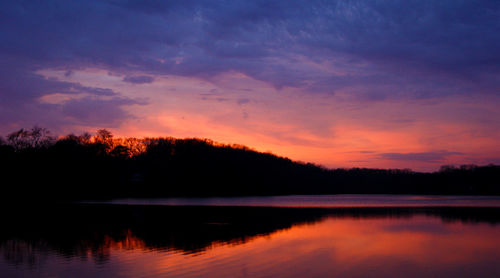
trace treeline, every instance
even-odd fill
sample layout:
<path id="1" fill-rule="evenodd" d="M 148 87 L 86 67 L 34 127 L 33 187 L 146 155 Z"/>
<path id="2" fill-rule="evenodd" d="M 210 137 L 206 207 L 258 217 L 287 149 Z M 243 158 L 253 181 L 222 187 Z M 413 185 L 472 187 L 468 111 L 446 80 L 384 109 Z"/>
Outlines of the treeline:
<path id="1" fill-rule="evenodd" d="M 109 131 L 102 129 L 93 136 L 87 133 L 54 138 L 47 129 L 36 127 L 29 130 L 21 129 L 0 140 L 0 154 L 3 200 L 17 200 L 25 198 L 46 198 L 62 200 L 142 197 L 203 196 L 283 195 L 296 194 L 435 194 L 500 195 L 500 166 L 490 165 L 481 167 L 470 165 L 458 167 L 446 166 L 434 173 L 420 173 L 409 170 L 354 169 L 328 169 L 309 163 L 302 163 L 267 153 L 261 153 L 239 145 L 222 145 L 206 139 L 145 138 L 114 138 Z"/>

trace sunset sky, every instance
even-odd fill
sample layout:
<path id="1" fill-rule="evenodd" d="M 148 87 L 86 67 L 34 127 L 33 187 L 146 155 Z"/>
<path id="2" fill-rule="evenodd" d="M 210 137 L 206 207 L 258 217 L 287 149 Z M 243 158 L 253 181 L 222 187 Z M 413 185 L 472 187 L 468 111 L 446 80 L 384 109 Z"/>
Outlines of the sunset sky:
<path id="1" fill-rule="evenodd" d="M 4 136 L 17 129 L 40 125 L 59 135 L 107 128 L 117 136 L 161 136 L 209 138 L 220 143 L 237 143 L 297 160 L 316 163 L 328 167 L 409 168 L 419 171 L 433 171 L 445 164 L 500 164 L 500 1 L 421 0 L 415 1 L 236 1 L 10 1 L 0 1 L 0 134 Z"/>

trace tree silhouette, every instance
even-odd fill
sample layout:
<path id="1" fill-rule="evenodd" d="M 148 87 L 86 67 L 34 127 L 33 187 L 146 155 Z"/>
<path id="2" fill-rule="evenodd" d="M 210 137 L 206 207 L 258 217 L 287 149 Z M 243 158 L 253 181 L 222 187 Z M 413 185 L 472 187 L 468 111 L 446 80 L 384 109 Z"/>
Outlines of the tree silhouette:
<path id="1" fill-rule="evenodd" d="M 21 129 L 9 134 L 6 142 L 0 144 L 0 164 L 5 165 L 2 169 L 2 177 L 4 181 L 3 194 L 6 198 L 16 197 L 51 198 L 62 200 L 131 197 L 212 196 L 313 194 L 372 194 L 437 194 L 500 195 L 500 166 L 491 165 L 485 166 L 465 165 L 460 167 L 443 166 L 440 171 L 432 173 L 420 173 L 405 169 L 328 169 L 314 164 L 297 162 L 268 153 L 261 153 L 244 146 L 219 144 L 207 139 L 177 139 L 169 137 L 139 139 L 135 138 L 114 138 L 111 132 L 104 129 L 98 130 L 95 136 L 85 133 L 79 136 L 72 134 L 54 140 L 47 130 L 36 127 L 30 130 Z"/>
<path id="2" fill-rule="evenodd" d="M 111 146 L 113 137 L 113 134 L 109 131 L 105 129 L 99 129 L 97 132 L 95 137 L 95 141 L 101 143 Z"/>
<path id="3" fill-rule="evenodd" d="M 38 126 L 34 126 L 29 133 L 29 143 L 31 147 L 35 148 L 46 147 L 51 144 L 54 139 L 50 136 L 50 132 L 48 129 L 39 127 Z"/>
<path id="4" fill-rule="evenodd" d="M 7 139 L 10 145 L 16 150 L 24 149 L 25 148 L 29 146 L 29 145 L 26 139 L 29 136 L 27 131 L 23 129 L 19 129 L 21 130 L 15 131 L 7 135 Z"/>
<path id="5" fill-rule="evenodd" d="M 28 148 L 38 148 L 47 147 L 54 142 L 54 138 L 50 136 L 50 131 L 44 128 L 39 127 L 35 126 L 30 130 L 21 129 L 10 133 L 7 137 L 8 142 L 12 146 L 17 150 L 20 150 Z"/>

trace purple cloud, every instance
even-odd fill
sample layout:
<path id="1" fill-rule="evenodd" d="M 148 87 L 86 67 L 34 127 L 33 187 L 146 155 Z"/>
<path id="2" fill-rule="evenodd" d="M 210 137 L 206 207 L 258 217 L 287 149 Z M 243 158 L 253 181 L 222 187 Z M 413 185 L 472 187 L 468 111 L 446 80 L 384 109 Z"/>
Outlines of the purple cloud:
<path id="1" fill-rule="evenodd" d="M 105 127 L 118 127 L 121 122 L 134 117 L 123 109 L 124 106 L 133 105 L 142 105 L 147 104 L 143 101 L 117 97 L 110 99 L 103 100 L 87 97 L 87 98 L 71 100 L 65 103 L 58 105 L 61 111 L 64 116 L 70 118 L 73 123 L 81 125 L 95 125 Z"/>
<path id="2" fill-rule="evenodd" d="M 78 83 L 61 81 L 53 78 L 46 78 L 33 72 L 32 68 L 22 64 L 11 63 L 5 67 L 0 67 L 0 132 L 5 133 L 12 131 L 10 126 L 13 122 L 18 126 L 30 127 L 36 124 L 56 130 L 61 127 L 74 124 L 95 125 L 107 127 L 116 127 L 122 122 L 132 117 L 124 108 L 128 105 L 136 104 L 141 105 L 145 104 L 147 100 L 139 100 L 121 97 L 119 92 L 106 88 L 84 86 Z M 55 93 L 69 96 L 70 100 L 57 104 L 44 103 L 41 98 Z M 8 60 L 3 62 L 11 62 Z M 83 98 L 76 96 L 84 96 Z"/>
<path id="3" fill-rule="evenodd" d="M 263 1 L 183 1 L 176 2 L 147 1 L 1 1 L 0 6 L 0 113 L 15 122 L 19 115 L 9 107 L 16 106 L 19 111 L 37 120 L 35 105 L 43 110 L 37 99 L 51 93 L 73 94 L 84 92 L 88 94 L 113 97 L 117 93 L 105 88 L 88 88 L 75 83 L 49 80 L 35 74 L 40 69 L 62 69 L 69 75 L 76 70 L 93 67 L 115 72 L 133 72 L 139 74 L 125 77 L 123 81 L 138 84 L 152 83 L 155 76 L 178 75 L 212 80 L 221 73 L 238 72 L 280 88 L 289 87 L 299 88 L 308 93 L 322 93 L 335 94 L 341 91 L 355 99 L 369 102 L 398 98 L 437 98 L 451 95 L 478 94 L 483 96 L 500 94 L 500 51 L 500 38 L 497 34 L 500 27 L 500 3 L 496 1 L 469 2 L 446 0 L 437 2 L 432 0 L 386 1 Z M 111 110 L 120 108 L 122 103 L 101 100 Z"/>
<path id="4" fill-rule="evenodd" d="M 239 98 L 238 100 L 237 98 L 237 103 L 238 105 L 242 105 L 246 104 L 250 102 L 250 99 L 246 98 Z"/>
<path id="5" fill-rule="evenodd" d="M 335 93 L 338 89 L 355 88 L 352 93 L 370 100 L 397 96 L 422 97 L 469 93 L 498 93 L 500 83 L 494 73 L 500 69 L 499 38 L 496 34 L 500 4 L 494 0 L 477 3 L 449 1 L 387 1 L 383 2 L 363 1 L 338 2 L 308 1 L 279 1 L 271 3 L 267 1 L 209 1 L 185 1 L 178 3 L 131 1 L 76 1 L 59 3 L 6 1 L 1 4 L 2 20 L 0 50 L 10 57 L 21 57 L 42 67 L 65 67 L 69 70 L 87 66 L 98 66 L 113 70 L 137 70 L 152 74 L 171 74 L 210 78 L 222 72 L 238 71 L 281 88 L 285 86 L 302 87 L 312 92 Z M 337 69 L 349 74 L 338 75 L 305 65 L 296 57 L 302 57 L 313 62 L 328 62 Z M 131 77 L 131 82 L 140 84 L 147 79 Z"/>
<path id="6" fill-rule="evenodd" d="M 139 84 L 143 84 L 152 83 L 154 80 L 154 78 L 150 76 L 127 76 L 123 78 L 123 81 L 130 83 Z"/>
<path id="7" fill-rule="evenodd" d="M 442 162 L 446 160 L 450 156 L 459 155 L 463 155 L 463 153 L 457 152 L 451 152 L 444 150 L 429 152 L 411 153 L 382 153 L 377 155 L 378 158 L 387 160 L 406 161 L 432 162 Z"/>

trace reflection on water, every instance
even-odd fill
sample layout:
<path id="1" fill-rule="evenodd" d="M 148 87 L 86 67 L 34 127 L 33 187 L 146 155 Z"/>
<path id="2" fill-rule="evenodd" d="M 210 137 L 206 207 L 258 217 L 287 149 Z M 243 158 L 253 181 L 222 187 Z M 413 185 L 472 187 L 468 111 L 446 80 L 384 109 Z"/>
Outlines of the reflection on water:
<path id="1" fill-rule="evenodd" d="M 169 206 L 147 206 L 80 204 L 28 209 L 14 213 L 3 213 L 3 227 L 0 232 L 0 272 L 2 277 L 302 277 L 344 276 L 351 277 L 386 277 L 390 276 L 419 277 L 425 276 L 446 277 L 500 277 L 500 208 L 474 207 L 385 207 L 299 208 L 267 207 Z"/>
<path id="2" fill-rule="evenodd" d="M 328 207 L 372 207 L 389 206 L 393 207 L 442 206 L 458 206 L 462 207 L 466 206 L 481 207 L 500 207 L 500 196 L 458 196 L 428 195 L 424 196 L 420 195 L 359 195 L 305 195 L 250 197 L 223 197 L 201 198 L 168 198 L 164 199 L 160 198 L 150 199 L 117 199 L 110 202 L 106 201 L 105 203 L 120 204 L 149 205 L 202 206 L 248 206 L 281 207 L 319 207 L 323 208 Z"/>

